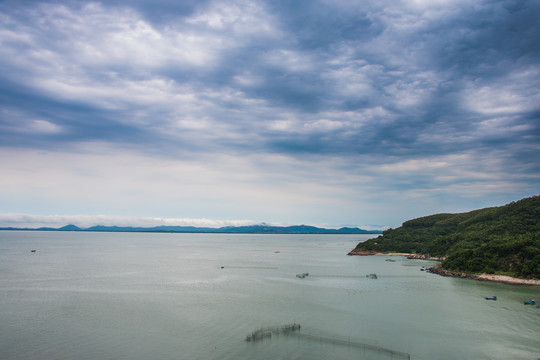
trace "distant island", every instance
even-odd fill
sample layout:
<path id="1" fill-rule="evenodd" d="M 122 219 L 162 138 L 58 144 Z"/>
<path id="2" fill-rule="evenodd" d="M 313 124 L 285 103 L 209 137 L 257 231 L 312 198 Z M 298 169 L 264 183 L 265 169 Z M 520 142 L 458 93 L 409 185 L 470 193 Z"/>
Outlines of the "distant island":
<path id="1" fill-rule="evenodd" d="M 180 226 L 131 227 L 107 226 L 101 225 L 83 228 L 71 224 L 58 228 L 45 227 L 35 228 L 24 228 L 6 227 L 0 228 L 0 230 L 55 231 L 78 231 L 101 232 L 151 232 L 174 233 L 225 233 L 248 234 L 381 234 L 382 231 L 372 230 L 374 231 L 360 229 L 355 227 L 344 227 L 337 229 L 328 229 L 305 225 L 299 225 L 283 227 L 279 226 L 262 225 L 242 226 L 233 226 L 216 228 L 204 227 Z"/>
<path id="2" fill-rule="evenodd" d="M 400 253 L 413 254 L 421 258 L 437 258 L 443 262 L 432 270 L 440 275 L 478 278 L 483 279 L 479 274 L 503 275 L 523 279 L 540 279 L 540 196 L 534 196 L 499 207 L 486 208 L 458 214 L 438 214 L 405 221 L 400 228 L 385 230 L 381 236 L 360 243 L 348 254 L 353 255 L 368 255 L 380 253 Z"/>

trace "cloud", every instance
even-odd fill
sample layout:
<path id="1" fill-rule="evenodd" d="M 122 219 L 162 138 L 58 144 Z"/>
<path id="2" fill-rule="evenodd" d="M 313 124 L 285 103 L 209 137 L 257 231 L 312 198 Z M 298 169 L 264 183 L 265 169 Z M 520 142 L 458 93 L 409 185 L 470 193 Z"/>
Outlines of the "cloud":
<path id="1" fill-rule="evenodd" d="M 275 142 L 291 144 L 280 150 L 297 148 L 293 143 L 300 129 L 314 129 L 324 121 L 343 124 L 342 130 L 354 135 L 346 143 L 337 131 L 331 137 L 322 126 L 315 138 L 326 151 L 361 151 L 350 142 L 365 134 L 376 140 L 378 150 L 388 147 L 380 133 L 400 134 L 391 140 L 414 142 L 414 132 L 426 129 L 426 125 L 455 122 L 454 117 L 468 117 L 467 122 L 478 113 L 489 115 L 499 112 L 534 111 L 537 100 L 534 81 L 527 86 L 527 80 L 536 78 L 531 62 L 505 76 L 491 70 L 486 78 L 471 78 L 471 66 L 479 71 L 486 65 L 494 69 L 507 67 L 508 56 L 523 55 L 525 50 L 499 48 L 499 64 L 483 55 L 481 39 L 492 41 L 497 24 L 517 24 L 508 13 L 513 10 L 516 18 L 525 16 L 524 10 L 489 3 L 473 6 L 466 3 L 407 4 L 389 9 L 371 4 L 360 6 L 333 6 L 329 4 L 301 4 L 303 13 L 314 17 L 309 21 L 299 21 L 302 17 L 283 4 L 267 6 L 263 2 L 240 4 L 229 2 L 219 5 L 210 3 L 181 15 L 174 23 L 149 21 L 141 10 L 118 3 L 111 7 L 98 3 L 42 3 L 33 9 L 21 8 L 17 16 L 4 16 L 5 37 L 2 42 L 6 56 L 5 67 L 9 69 L 7 80 L 19 83 L 50 107 L 47 123 L 98 139 L 106 135 L 94 127 L 124 128 L 131 133 L 142 131 L 154 146 L 162 141 L 163 134 L 177 134 L 179 147 L 187 141 L 175 129 L 205 131 L 208 144 L 223 137 L 228 146 L 232 134 L 251 132 L 257 135 L 263 128 L 287 121 L 291 131 L 264 135 L 263 142 L 242 143 L 240 147 L 268 145 L 271 152 Z M 341 122 L 352 111 L 360 114 L 374 108 L 383 110 L 381 116 L 359 126 L 357 121 Z M 489 15 L 486 28 L 478 27 L 469 12 Z M 94 112 L 93 121 L 73 121 L 74 116 L 83 117 L 89 108 Z M 472 55 L 485 58 L 480 62 L 462 63 Z M 468 43 L 466 30 L 476 35 Z M 220 129 L 214 137 L 208 132 L 211 128 Z M 304 44 L 318 39 L 315 48 Z M 74 112 L 60 117 L 67 107 Z M 446 59 L 453 59 L 451 67 L 443 63 Z M 322 117 L 329 112 L 334 113 L 333 119 Z M 11 88 L 7 95 L 14 101 Z M 459 126 L 467 131 L 467 123 Z"/>
<path id="2" fill-rule="evenodd" d="M 99 214 L 105 208 L 110 215 L 119 214 L 141 217 L 148 213 L 166 217 L 204 217 L 217 219 L 228 218 L 250 218 L 260 222 L 265 221 L 283 222 L 280 216 L 302 218 L 303 209 L 313 207 L 321 219 L 316 222 L 321 223 L 329 207 L 339 208 L 351 195 L 343 185 L 368 177 L 351 174 L 346 178 L 336 179 L 331 169 L 338 169 L 339 160 L 322 162 L 316 158 L 317 165 L 329 170 L 316 175 L 311 172 L 316 162 L 301 161 L 287 156 L 256 154 L 240 157 L 214 154 L 205 158 L 185 159 L 171 158 L 158 161 L 153 157 L 112 148 L 104 144 L 88 144 L 88 146 L 69 153 L 26 150 L 7 156 L 8 151 L 2 151 L 1 166 L 6 169 L 0 181 L 0 186 L 3 190 L 2 205 L 21 213 L 28 203 L 40 203 L 39 213 L 49 213 L 52 203 L 60 214 L 80 213 Z M 308 221 L 296 220 L 303 223 Z"/>
<path id="3" fill-rule="evenodd" d="M 245 226 L 258 224 L 250 220 L 227 220 L 199 219 L 182 218 L 178 219 L 170 218 L 148 218 L 126 217 L 98 215 L 94 216 L 84 215 L 40 215 L 18 214 L 0 214 L 0 226 L 5 227 L 13 227 L 32 228 L 49 227 L 56 228 L 71 224 L 84 228 L 100 225 L 104 226 L 137 227 L 176 226 L 183 226 L 206 227 L 217 228 L 229 226 Z"/>
<path id="4" fill-rule="evenodd" d="M 540 147 L 538 77 L 540 27 L 537 23 L 540 7 L 536 2 L 399 1 L 390 5 L 374 1 L 158 1 L 104 2 L 58 1 L 8 2 L 0 4 L 0 66 L 0 148 L 6 175 L 0 211 L 37 213 L 34 208 L 50 213 L 55 208 L 72 213 L 134 212 L 133 216 L 145 217 L 144 212 L 161 212 L 164 218 L 175 218 L 174 209 L 181 204 L 187 209 L 182 217 L 271 219 L 300 217 L 321 223 L 330 212 L 350 223 L 366 215 L 376 222 L 369 209 L 378 208 L 376 198 L 388 200 L 400 193 L 425 200 L 425 204 L 475 206 L 467 197 L 475 194 L 481 206 L 532 194 L 538 188 Z M 50 197 L 42 194 L 57 194 L 62 200 L 52 207 Z M 82 186 L 87 194 L 76 193 Z"/>

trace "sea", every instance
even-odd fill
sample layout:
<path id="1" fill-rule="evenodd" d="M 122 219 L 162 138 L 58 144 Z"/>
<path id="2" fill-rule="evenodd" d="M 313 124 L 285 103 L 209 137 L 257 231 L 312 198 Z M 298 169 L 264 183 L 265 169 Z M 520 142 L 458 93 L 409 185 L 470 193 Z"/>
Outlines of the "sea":
<path id="1" fill-rule="evenodd" d="M 428 273 L 424 269 L 437 263 L 398 256 L 346 256 L 350 249 L 374 235 L 299 235 L 140 233 L 28 231 L 0 231 L 0 359 L 131 359 L 454 359 L 518 359 L 535 360 L 540 358 L 540 308 L 523 303 L 529 299 L 540 299 L 540 288 L 444 277 Z M 266 335 L 251 342 L 245 338 L 262 328 Z M 281 331 L 292 324 L 300 324 L 300 329 Z M 498 300 L 485 300 L 496 295 Z"/>

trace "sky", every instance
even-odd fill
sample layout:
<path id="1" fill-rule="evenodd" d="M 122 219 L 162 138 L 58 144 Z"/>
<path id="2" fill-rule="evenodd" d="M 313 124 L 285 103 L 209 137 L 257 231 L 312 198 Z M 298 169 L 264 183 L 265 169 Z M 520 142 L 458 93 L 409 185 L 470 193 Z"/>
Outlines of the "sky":
<path id="1" fill-rule="evenodd" d="M 540 1 L 444 0 L 373 1 L 335 0 L 256 1 L 156 0 L 60 1 L 0 0 L 0 226 L 125 225 L 170 225 L 223 226 L 262 223 L 281 225 L 304 224 L 327 227 L 356 226 L 367 229 L 395 228 L 408 219 L 444 212 L 454 213 L 504 204 L 540 193 Z"/>

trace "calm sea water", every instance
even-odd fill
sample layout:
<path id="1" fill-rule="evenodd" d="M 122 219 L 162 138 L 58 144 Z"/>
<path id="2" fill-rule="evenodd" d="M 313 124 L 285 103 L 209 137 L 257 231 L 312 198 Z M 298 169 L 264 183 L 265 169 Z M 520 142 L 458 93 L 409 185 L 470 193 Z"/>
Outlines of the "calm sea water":
<path id="1" fill-rule="evenodd" d="M 398 359 L 404 353 L 415 359 L 536 359 L 540 357 L 540 309 L 522 304 L 525 299 L 540 298 L 539 288 L 439 277 L 419 270 L 430 262 L 383 256 L 361 257 L 344 255 L 360 241 L 370 236 L 338 235 L 265 235 L 104 233 L 0 231 L 0 359 L 354 359 Z M 256 342 L 245 342 L 246 335 L 259 328 L 294 323 L 301 323 L 300 337 L 279 335 Z M 307 271 L 310 275 L 301 280 L 294 275 Z M 498 295 L 498 301 L 485 301 L 484 297 Z M 377 280 L 365 276 L 376 272 Z M 375 350 L 371 346 L 396 351 Z"/>

